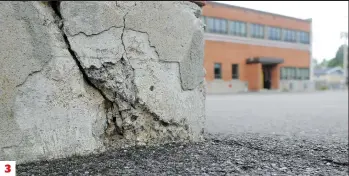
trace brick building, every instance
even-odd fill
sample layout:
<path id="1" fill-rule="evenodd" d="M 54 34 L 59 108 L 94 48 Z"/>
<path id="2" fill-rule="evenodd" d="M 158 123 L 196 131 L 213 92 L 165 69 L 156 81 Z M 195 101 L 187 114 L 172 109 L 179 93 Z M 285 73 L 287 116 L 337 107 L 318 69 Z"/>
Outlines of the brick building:
<path id="1" fill-rule="evenodd" d="M 204 66 L 206 70 L 206 77 L 208 92 L 228 92 L 241 91 L 245 89 L 252 91 L 257 91 L 263 89 L 306 89 L 310 78 L 311 44 L 311 19 L 307 20 L 294 18 L 276 14 L 254 10 L 240 7 L 207 1 L 206 5 L 203 8 L 203 14 L 202 19 L 206 25 L 205 30 L 205 47 Z"/>

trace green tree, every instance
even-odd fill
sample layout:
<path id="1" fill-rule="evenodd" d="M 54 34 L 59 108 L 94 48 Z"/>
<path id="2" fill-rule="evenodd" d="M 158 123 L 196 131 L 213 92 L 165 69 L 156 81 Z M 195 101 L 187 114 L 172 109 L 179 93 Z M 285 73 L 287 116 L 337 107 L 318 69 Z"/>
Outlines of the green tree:
<path id="1" fill-rule="evenodd" d="M 326 66 L 330 67 L 334 67 L 338 66 L 343 67 L 343 48 L 344 46 L 347 50 L 348 48 L 348 46 L 343 44 L 343 45 L 340 46 L 337 51 L 335 57 L 328 61 L 328 65 Z"/>
<path id="2" fill-rule="evenodd" d="M 321 63 L 320 62 L 320 67 L 327 67 L 328 66 L 328 62 L 330 62 L 326 59 L 323 59 Z"/>

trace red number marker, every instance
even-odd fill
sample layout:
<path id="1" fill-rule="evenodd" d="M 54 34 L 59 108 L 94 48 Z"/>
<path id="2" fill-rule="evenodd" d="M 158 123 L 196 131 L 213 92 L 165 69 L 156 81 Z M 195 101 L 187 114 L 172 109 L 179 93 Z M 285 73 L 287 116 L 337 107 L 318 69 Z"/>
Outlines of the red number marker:
<path id="1" fill-rule="evenodd" d="M 6 168 L 5 173 L 10 173 L 11 171 L 11 165 L 7 164 L 5 166 Z"/>

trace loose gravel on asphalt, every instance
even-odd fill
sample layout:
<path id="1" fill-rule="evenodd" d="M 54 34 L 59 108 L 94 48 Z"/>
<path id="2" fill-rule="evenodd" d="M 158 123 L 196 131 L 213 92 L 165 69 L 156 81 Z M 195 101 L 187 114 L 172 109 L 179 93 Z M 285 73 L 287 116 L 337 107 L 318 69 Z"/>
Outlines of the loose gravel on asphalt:
<path id="1" fill-rule="evenodd" d="M 155 175 L 258 175 L 348 175 L 348 92 L 321 92 L 319 93 L 260 94 L 217 96 L 207 96 L 207 115 L 206 138 L 205 142 L 186 144 L 166 144 L 154 147 L 138 147 L 108 151 L 100 154 L 47 161 L 36 162 L 17 165 L 17 175 Z"/>
<path id="2" fill-rule="evenodd" d="M 260 136 L 256 134 L 246 134 L 242 136 L 227 137 L 223 138 L 216 136 L 211 136 L 204 142 L 193 144 L 168 144 L 155 147 L 139 148 L 132 148 L 109 151 L 102 154 L 56 160 L 48 162 L 44 161 L 19 165 L 17 168 L 18 175 L 121 175 L 216 175 L 348 175 L 348 145 L 339 144 L 327 145 L 316 143 L 302 139 L 291 139 L 278 136 Z"/>

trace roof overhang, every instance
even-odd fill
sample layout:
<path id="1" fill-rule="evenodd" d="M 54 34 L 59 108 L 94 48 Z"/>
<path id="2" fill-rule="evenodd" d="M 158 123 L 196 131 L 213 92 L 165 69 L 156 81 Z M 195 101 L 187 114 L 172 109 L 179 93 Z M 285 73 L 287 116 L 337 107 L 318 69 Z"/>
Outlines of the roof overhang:
<path id="1" fill-rule="evenodd" d="M 246 60 L 246 64 L 261 63 L 262 65 L 266 65 L 279 64 L 284 62 L 284 59 L 280 58 L 275 58 L 261 57 L 257 57 L 255 58 L 250 58 Z"/>

